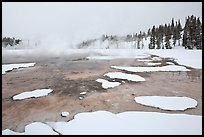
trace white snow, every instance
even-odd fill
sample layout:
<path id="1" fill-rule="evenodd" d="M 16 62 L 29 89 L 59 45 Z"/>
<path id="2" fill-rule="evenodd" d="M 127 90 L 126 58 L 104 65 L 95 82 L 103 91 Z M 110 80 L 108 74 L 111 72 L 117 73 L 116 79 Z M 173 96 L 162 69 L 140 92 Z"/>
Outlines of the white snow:
<path id="1" fill-rule="evenodd" d="M 130 74 L 128 74 L 120 72 L 110 72 L 103 75 L 111 78 L 125 79 L 126 80 L 138 82 L 139 81 L 144 81 L 146 80 L 142 77 L 138 75 Z"/>
<path id="2" fill-rule="evenodd" d="M 94 56 L 86 57 L 87 59 L 91 59 L 104 60 L 108 60 L 119 59 L 123 59 L 136 58 L 140 58 L 138 59 L 143 58 L 147 58 L 150 56 L 148 55 L 140 55 L 132 56 L 128 55 L 130 56 L 126 55 L 128 56 Z"/>
<path id="3" fill-rule="evenodd" d="M 37 98 L 38 97 L 46 96 L 54 90 L 51 89 L 36 89 L 36 90 L 24 92 L 17 95 L 13 96 L 13 100 L 21 100 L 33 97 Z"/>
<path id="4" fill-rule="evenodd" d="M 67 117 L 69 114 L 69 112 L 63 112 L 60 114 L 64 117 Z"/>
<path id="5" fill-rule="evenodd" d="M 130 111 L 114 114 L 110 112 L 106 111 L 98 111 L 94 112 L 85 112 L 74 115 L 74 119 L 68 122 L 46 122 L 46 124 L 38 122 L 35 122 L 26 126 L 25 128 L 25 132 L 23 133 L 14 132 L 8 129 L 2 131 L 2 135 L 15 134 L 24 134 L 22 135 L 31 134 L 57 134 L 57 132 L 63 135 L 70 135 L 74 134 L 87 135 L 106 135 L 110 134 L 115 135 L 113 134 L 122 135 L 178 135 L 176 134 L 183 135 L 202 135 L 202 116 L 195 115 L 181 114 L 171 114 L 155 112 L 150 112 Z M 56 132 L 52 131 L 53 128 Z"/>
<path id="6" fill-rule="evenodd" d="M 135 57 L 142 58 L 149 58 L 151 54 L 152 55 L 156 55 L 164 58 L 168 57 L 170 58 L 174 58 L 179 64 L 189 66 L 195 68 L 201 69 L 202 67 L 202 50 L 187 50 L 180 46 L 180 48 L 174 49 L 148 49 L 128 49 L 128 47 L 123 49 L 76 49 L 71 49 L 63 50 L 57 54 L 56 55 L 56 50 L 54 53 L 50 52 L 48 52 L 48 54 L 56 56 L 63 55 L 67 55 L 85 53 L 95 53 L 92 55 L 113 56 L 118 56 L 114 58 L 118 58 L 125 57 L 131 58 Z M 35 56 L 40 54 L 40 52 L 43 56 L 45 54 L 44 51 L 40 51 L 36 49 L 30 49 L 12 50 L 4 49 L 6 50 L 2 50 L 2 57 L 7 56 L 15 55 L 24 56 Z M 106 57 L 104 58 L 108 58 L 110 57 Z M 93 56 L 89 57 L 92 58 L 92 57 Z"/>
<path id="7" fill-rule="evenodd" d="M 161 61 L 163 59 L 160 57 L 153 57 L 152 60 L 155 61 Z"/>
<path id="8" fill-rule="evenodd" d="M 161 63 L 160 62 L 156 63 L 150 62 L 146 62 L 148 63 L 144 63 L 147 64 L 149 66 L 161 65 Z"/>
<path id="9" fill-rule="evenodd" d="M 102 87 L 105 89 L 109 88 L 113 88 L 120 85 L 122 83 L 118 82 L 110 82 L 104 79 L 97 79 L 96 81 L 100 83 L 102 83 Z"/>
<path id="10" fill-rule="evenodd" d="M 148 106 L 155 107 L 165 110 L 185 110 L 189 108 L 196 108 L 197 104 L 197 101 L 191 98 L 187 97 L 175 97 L 159 96 L 138 96 L 140 97 L 135 97 L 135 101 L 140 104 Z"/>
<path id="11" fill-rule="evenodd" d="M 166 64 L 173 65 L 175 64 L 172 62 L 166 62 Z"/>
<path id="12" fill-rule="evenodd" d="M 200 69 L 202 68 L 202 50 L 193 50 L 177 49 L 172 49 L 170 50 L 155 50 L 147 51 L 146 53 L 152 54 L 154 55 L 158 55 L 158 56 L 166 58 L 166 57 L 173 58 L 177 61 L 177 63 L 195 68 Z"/>
<path id="13" fill-rule="evenodd" d="M 81 92 L 80 95 L 83 95 L 87 93 L 88 92 Z"/>
<path id="14" fill-rule="evenodd" d="M 124 70 L 132 72 L 149 72 L 164 71 L 191 71 L 188 69 L 186 69 L 186 67 L 175 65 L 166 65 L 168 66 L 156 67 L 133 67 L 117 66 L 111 66 L 111 68 L 120 69 L 120 70 Z"/>
<path id="15" fill-rule="evenodd" d="M 6 74 L 7 71 L 12 70 L 15 68 L 17 69 L 20 68 L 24 68 L 33 66 L 37 63 L 22 63 L 20 64 L 10 64 L 2 65 L 2 74 Z"/>
<path id="16" fill-rule="evenodd" d="M 115 134 L 119 135 L 120 134 L 132 135 L 134 134 L 138 135 L 140 134 L 144 135 L 148 134 L 150 135 L 165 134 L 169 135 L 184 134 L 188 135 L 191 134 L 202 134 L 202 116 L 182 114 L 169 114 L 154 112 L 148 112 L 132 111 L 116 114 L 106 111 L 98 111 L 94 112 L 85 112 L 74 115 L 74 119 L 68 122 L 47 122 L 47 124 L 51 126 L 58 132 L 64 135 L 78 134 L 82 134 L 84 135 L 89 134 L 93 135 L 95 134 L 100 135 Z"/>
<path id="17" fill-rule="evenodd" d="M 35 122 L 33 123 L 32 123 L 26 126 L 25 128 L 25 132 L 21 133 L 15 132 L 9 129 L 6 129 L 2 131 L 2 135 L 58 135 L 58 133 L 54 132 L 52 128 L 46 124 L 39 122 Z"/>
<path id="18" fill-rule="evenodd" d="M 146 59 L 139 59 L 136 61 L 148 62 L 149 62 L 154 60 Z"/>

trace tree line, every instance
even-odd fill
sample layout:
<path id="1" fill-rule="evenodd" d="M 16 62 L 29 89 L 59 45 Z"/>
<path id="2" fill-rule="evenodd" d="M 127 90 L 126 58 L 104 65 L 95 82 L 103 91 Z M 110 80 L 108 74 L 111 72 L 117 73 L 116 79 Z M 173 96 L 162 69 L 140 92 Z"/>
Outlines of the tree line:
<path id="1" fill-rule="evenodd" d="M 186 26 L 182 27 L 179 19 L 175 24 L 174 20 L 173 18 L 171 24 L 159 25 L 159 27 L 157 27 L 153 26 L 151 30 L 149 29 L 150 40 L 149 49 L 158 49 L 163 48 L 161 49 L 167 48 L 165 49 L 170 49 L 177 44 L 179 46 L 181 46 L 181 40 L 182 42 L 182 46 L 186 48 L 184 49 L 202 49 L 202 24 L 200 21 L 199 16 L 197 19 L 197 17 L 193 15 L 190 17 L 189 15 L 185 20 L 185 25 Z"/>
<path id="2" fill-rule="evenodd" d="M 13 37 L 14 38 L 7 37 L 3 37 L 2 40 L 2 46 L 7 47 L 8 46 L 12 46 L 20 44 L 21 41 L 22 43 L 22 40 L 20 39 L 16 39 Z"/>
<path id="3" fill-rule="evenodd" d="M 174 22 L 174 18 L 172 18 L 171 23 L 157 26 L 153 25 L 153 27 L 148 29 L 147 33 L 140 31 L 140 33 L 131 34 L 133 35 L 128 34 L 123 40 L 127 42 L 135 41 L 135 48 L 139 49 L 144 47 L 143 39 L 144 40 L 145 38 L 146 41 L 147 37 L 150 37 L 150 42 L 148 46 L 149 49 L 171 49 L 176 46 L 176 45 L 185 47 L 185 49 L 202 49 L 202 24 L 199 17 L 197 19 L 197 17 L 193 15 L 186 18 L 185 19 L 185 24 L 183 28 L 180 21 L 181 20 L 175 21 Z M 102 35 L 102 41 L 106 40 L 113 41 L 117 41 L 123 37 L 119 37 L 110 35 L 111 36 L 106 35 Z"/>

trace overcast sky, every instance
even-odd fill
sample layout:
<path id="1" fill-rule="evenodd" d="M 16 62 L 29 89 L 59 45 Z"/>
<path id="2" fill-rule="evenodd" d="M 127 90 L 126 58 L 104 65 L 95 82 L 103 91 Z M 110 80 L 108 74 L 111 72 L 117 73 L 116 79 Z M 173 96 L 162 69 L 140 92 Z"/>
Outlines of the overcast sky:
<path id="1" fill-rule="evenodd" d="M 194 15 L 201 18 L 202 22 L 202 2 L 142 2 L 127 2 L 129 3 L 119 2 L 108 3 L 102 2 L 86 2 L 84 3 L 80 2 L 75 3 L 67 2 L 65 3 L 61 2 L 57 3 L 47 2 L 43 3 L 21 2 L 2 2 L 2 36 L 9 36 L 16 37 L 24 39 L 41 39 L 50 36 L 54 38 L 58 37 L 64 40 L 83 40 L 89 38 L 97 38 L 104 34 L 115 34 L 124 35 L 141 31 L 146 31 L 154 25 L 158 25 L 168 23 L 170 23 L 173 16 L 176 20 L 181 19 L 183 25 L 186 16 Z"/>

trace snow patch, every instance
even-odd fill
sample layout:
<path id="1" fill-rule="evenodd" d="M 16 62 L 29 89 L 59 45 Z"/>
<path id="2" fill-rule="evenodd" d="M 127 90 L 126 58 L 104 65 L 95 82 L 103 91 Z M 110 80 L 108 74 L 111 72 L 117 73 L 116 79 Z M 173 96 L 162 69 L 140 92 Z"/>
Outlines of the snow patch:
<path id="1" fill-rule="evenodd" d="M 116 66 L 111 66 L 111 68 L 120 69 L 120 70 L 124 70 L 132 72 L 149 72 L 164 71 L 191 71 L 188 69 L 186 69 L 186 67 L 175 65 L 166 65 L 168 66 L 156 67 L 132 67 Z"/>
<path id="2" fill-rule="evenodd" d="M 84 135 L 88 134 L 95 135 L 93 134 L 102 135 L 111 134 L 115 134 L 120 135 L 118 134 L 129 135 L 133 134 L 142 135 L 147 134 L 151 135 L 164 134 L 168 135 L 185 134 L 202 134 L 202 116 L 182 114 L 169 114 L 154 112 L 148 112 L 132 111 L 116 114 L 106 111 L 98 111 L 94 112 L 85 112 L 74 115 L 74 119 L 68 122 L 47 122 L 48 125 L 52 126 L 55 130 L 64 135 L 79 134 Z"/>
<path id="3" fill-rule="evenodd" d="M 125 79 L 126 80 L 138 82 L 139 81 L 144 81 L 146 80 L 142 77 L 137 75 L 132 74 L 128 74 L 120 72 L 110 72 L 103 75 L 111 78 Z"/>
<path id="4" fill-rule="evenodd" d="M 24 68 L 33 66 L 37 63 L 22 63 L 20 64 L 10 64 L 2 65 L 2 74 L 6 74 L 6 72 L 14 69 L 14 68 L 18 69 L 19 68 Z"/>
<path id="5" fill-rule="evenodd" d="M 94 56 L 86 57 L 87 59 L 91 59 L 104 60 L 108 60 L 119 59 L 123 59 L 138 58 L 147 58 L 150 56 L 148 55 L 138 55 L 134 56 L 130 55 L 129 56 L 127 55 L 125 56 Z"/>
<path id="6" fill-rule="evenodd" d="M 149 62 L 145 64 L 149 65 L 147 66 L 152 66 L 161 65 L 161 63 L 155 63 Z"/>
<path id="7" fill-rule="evenodd" d="M 25 92 L 21 93 L 17 95 L 13 96 L 13 100 L 21 100 L 33 97 L 37 98 L 38 97 L 46 96 L 54 90 L 50 89 L 37 89 L 37 90 Z"/>
<path id="8" fill-rule="evenodd" d="M 159 96 L 138 96 L 140 97 L 135 97 L 135 101 L 140 104 L 148 106 L 155 107 L 165 110 L 185 110 L 189 108 L 196 108 L 197 104 L 197 101 L 191 98 L 185 97 L 175 97 Z"/>
<path id="9" fill-rule="evenodd" d="M 46 124 L 39 122 L 35 122 L 33 123 L 32 123 L 26 126 L 25 128 L 25 132 L 23 133 L 21 133 L 15 132 L 9 129 L 6 129 L 2 131 L 2 135 L 57 135 L 59 134 L 54 131 L 53 130 L 51 127 Z"/>
<path id="10" fill-rule="evenodd" d="M 72 134 L 77 135 L 81 134 L 82 135 L 106 135 L 110 134 L 115 135 L 115 134 L 120 135 L 134 135 L 132 134 L 139 135 L 178 135 L 176 134 L 183 135 L 202 135 L 202 116 L 195 115 L 181 114 L 170 114 L 155 112 L 128 111 L 116 114 L 106 111 L 98 111 L 94 112 L 85 112 L 74 115 L 74 119 L 68 122 L 46 122 L 46 124 L 37 122 L 30 124 L 25 127 L 25 132 L 23 133 L 14 132 L 8 129 L 2 131 L 2 135 L 15 134 L 53 134 L 57 135 L 57 133 L 64 135 L 70 135 Z"/>
<path id="11" fill-rule="evenodd" d="M 96 81 L 100 83 L 102 83 L 102 87 L 105 89 L 109 88 L 113 88 L 120 85 L 122 83 L 116 82 L 110 82 L 104 79 L 97 79 Z"/>
<path id="12" fill-rule="evenodd" d="M 80 95 L 84 95 L 88 92 L 81 92 Z"/>

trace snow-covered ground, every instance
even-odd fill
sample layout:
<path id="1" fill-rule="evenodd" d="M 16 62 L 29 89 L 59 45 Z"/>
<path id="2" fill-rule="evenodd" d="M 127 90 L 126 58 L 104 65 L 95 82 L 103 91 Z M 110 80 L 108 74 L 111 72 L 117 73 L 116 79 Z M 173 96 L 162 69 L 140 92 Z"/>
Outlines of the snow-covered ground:
<path id="1" fill-rule="evenodd" d="M 44 123 L 39 122 L 35 122 L 33 123 L 32 123 L 28 125 L 25 127 L 25 131 L 24 133 L 20 133 L 12 131 L 13 130 L 6 129 L 2 131 L 2 135 L 57 135 L 59 134 L 54 131 L 53 130 L 51 127 Z"/>
<path id="2" fill-rule="evenodd" d="M 29 91 L 21 93 L 17 95 L 13 96 L 13 100 L 21 100 L 34 97 L 36 98 L 39 97 L 46 96 L 54 90 L 50 89 L 36 89 L 38 90 Z"/>
<path id="3" fill-rule="evenodd" d="M 35 65 L 35 63 L 23 63 L 19 64 L 10 64 L 2 65 L 2 74 L 6 74 L 6 72 L 14 69 L 14 68 L 18 69 L 19 68 L 23 68 L 30 67 Z"/>
<path id="4" fill-rule="evenodd" d="M 114 78 L 121 79 L 125 80 L 139 82 L 140 81 L 144 81 L 146 80 L 142 77 L 138 75 L 133 74 L 129 74 L 120 72 L 110 72 L 103 75 L 111 78 Z"/>
<path id="5" fill-rule="evenodd" d="M 95 52 L 104 56 L 125 56 L 126 56 L 127 59 L 127 56 L 134 57 L 137 56 L 138 59 L 139 55 L 142 55 L 141 58 L 148 58 L 147 54 L 148 55 L 156 55 L 165 58 L 171 58 L 175 59 L 175 61 L 181 65 L 185 65 L 193 68 L 202 69 L 202 50 L 193 50 L 177 49 L 161 50 L 163 49 L 158 50 L 154 49 L 155 50 L 144 49 L 138 50 L 140 49 L 106 49 L 108 50 L 96 49 L 98 50 L 94 50 L 91 52 Z M 160 58 L 157 57 L 152 59 L 155 60 Z M 96 57 L 94 57 L 91 59 L 95 58 L 96 60 Z M 104 57 L 99 57 L 102 58 Z M 109 57 L 105 57 L 107 58 Z"/>
<path id="6" fill-rule="evenodd" d="M 116 114 L 106 111 L 97 111 L 95 112 L 85 112 L 74 115 L 74 119 L 68 122 L 46 122 L 46 124 L 40 123 L 38 122 L 32 123 L 26 126 L 25 133 L 20 133 L 23 134 L 55 134 L 57 132 L 63 135 L 79 134 L 84 135 L 111 135 L 109 134 L 125 135 L 178 135 L 176 134 L 183 135 L 202 135 L 202 116 L 183 114 L 170 114 L 154 112 L 129 111 Z M 2 131 L 2 135 L 11 134 L 20 134 L 7 129 Z M 50 127 L 52 127 L 56 132 L 52 131 Z"/>
<path id="7" fill-rule="evenodd" d="M 148 58 L 150 56 L 148 55 L 138 55 L 134 56 L 126 55 L 120 56 L 116 56 L 110 55 L 112 56 L 91 56 L 86 58 L 88 59 L 92 59 L 105 60 L 120 59 L 136 58 L 140 59 L 144 58 Z"/>
<path id="8" fill-rule="evenodd" d="M 148 65 L 148 66 L 152 66 L 161 65 L 161 63 L 157 62 L 159 63 L 146 62 L 148 63 L 144 63 Z"/>
<path id="9" fill-rule="evenodd" d="M 140 104 L 153 107 L 159 108 L 165 110 L 185 110 L 189 108 L 196 108 L 197 104 L 197 101 L 191 98 L 187 97 L 178 97 L 170 96 L 172 97 L 164 96 L 138 96 L 140 97 L 135 97 L 135 101 Z"/>
<path id="10" fill-rule="evenodd" d="M 191 71 L 188 69 L 186 69 L 186 67 L 175 65 L 166 65 L 168 66 L 156 67 L 130 67 L 126 66 L 128 67 L 124 66 L 111 66 L 111 68 L 120 69 L 120 70 L 124 70 L 132 72 L 151 72 L 164 71 L 162 72 L 167 71 Z"/>
<path id="11" fill-rule="evenodd" d="M 120 85 L 122 83 L 118 82 L 111 82 L 107 80 L 103 79 L 97 79 L 96 81 L 100 83 L 102 83 L 102 87 L 105 89 L 109 88 L 113 88 Z"/>
<path id="12" fill-rule="evenodd" d="M 202 116 L 195 115 L 179 114 L 170 114 L 154 112 L 141 112 L 137 111 L 125 112 L 117 114 L 112 113 L 107 111 L 99 111 L 95 112 L 86 112 L 75 115 L 74 119 L 68 122 L 51 122 L 45 123 L 36 122 L 30 124 L 25 127 L 25 133 L 20 133 L 14 132 L 8 129 L 2 131 L 2 134 L 57 134 L 56 131 L 62 134 L 152 134 L 202 134 Z M 74 50 L 69 49 L 69 50 L 60 51 L 57 55 L 67 55 L 84 53 L 88 53 L 89 55 L 88 59 L 110 59 L 129 58 L 133 58 L 142 59 L 148 61 L 151 55 L 156 55 L 160 57 L 155 57 L 150 60 L 162 60 L 161 57 L 166 58 L 166 57 L 173 58 L 177 63 L 195 68 L 202 69 L 202 50 L 195 50 L 173 49 L 169 50 L 129 49 L 109 49 L 105 50 L 101 49 L 84 49 L 86 50 L 72 49 Z M 191 100 L 189 98 L 173 97 L 170 99 L 159 97 L 156 101 L 152 98 L 147 100 L 146 101 L 144 97 L 140 103 L 144 103 L 145 100 L 148 105 L 158 107 L 162 109 L 177 110 L 184 110 L 187 108 L 193 108 L 197 105 L 197 101 Z M 133 72 L 143 72 L 166 71 L 191 71 L 183 66 L 174 65 L 170 64 L 170 65 L 159 67 L 141 67 L 111 66 L 112 68 L 130 71 Z M 103 75 L 113 78 L 123 79 L 133 81 L 145 81 L 145 79 L 137 75 L 123 73 L 121 72 L 110 72 Z M 52 90 L 50 89 L 43 89 L 43 91 L 37 91 L 25 92 L 12 97 L 15 100 L 19 100 L 34 97 L 47 96 Z M 34 50 L 2 50 L 2 56 L 11 55 L 15 55 L 30 56 L 40 54 L 44 54 L 44 51 L 38 52 Z M 110 82 L 103 79 L 96 80 L 101 83 L 103 88 L 106 88 L 118 86 L 122 83 L 116 82 Z M 7 70 L 12 70 L 14 67 L 7 68 L 2 64 L 2 74 L 5 74 Z M 82 96 L 86 93 L 81 92 Z M 79 97 L 79 99 L 83 99 L 83 97 Z M 111 83 L 116 83 L 112 86 Z M 32 66 L 35 64 L 29 64 Z M 173 107 L 169 106 L 173 104 Z M 158 104 L 154 102 L 159 102 Z M 54 131 L 52 129 L 52 128 L 56 130 Z M 138 101 L 138 97 L 136 100 Z"/>
<path id="13" fill-rule="evenodd" d="M 151 49 L 153 50 L 147 49 L 127 49 L 129 48 L 121 49 L 68 49 L 64 49 L 57 51 L 49 51 L 49 49 L 48 48 L 46 54 L 55 56 L 66 55 L 74 54 L 87 53 L 93 53 L 92 55 L 87 58 L 92 59 L 98 59 L 96 58 L 103 59 L 107 59 L 126 58 L 146 58 L 151 57 L 148 55 L 156 55 L 165 58 L 169 57 L 170 58 L 174 58 L 177 63 L 195 68 L 202 69 L 202 50 L 187 50 L 182 47 L 180 47 L 176 49 Z M 11 55 L 33 56 L 40 55 L 45 55 L 45 52 L 38 49 L 22 49 L 14 50 L 2 49 L 2 56 Z M 104 57 L 99 57 L 98 55 L 102 56 Z M 110 56 L 112 57 L 107 57 Z"/>
<path id="14" fill-rule="evenodd" d="M 174 49 L 170 50 L 163 50 L 165 51 L 159 50 L 151 50 L 146 52 L 154 55 L 159 55 L 157 56 L 168 58 L 166 57 L 173 58 L 174 58 L 176 62 L 182 65 L 184 65 L 195 68 L 200 69 L 202 69 L 202 50 L 191 50 L 178 49 Z"/>

